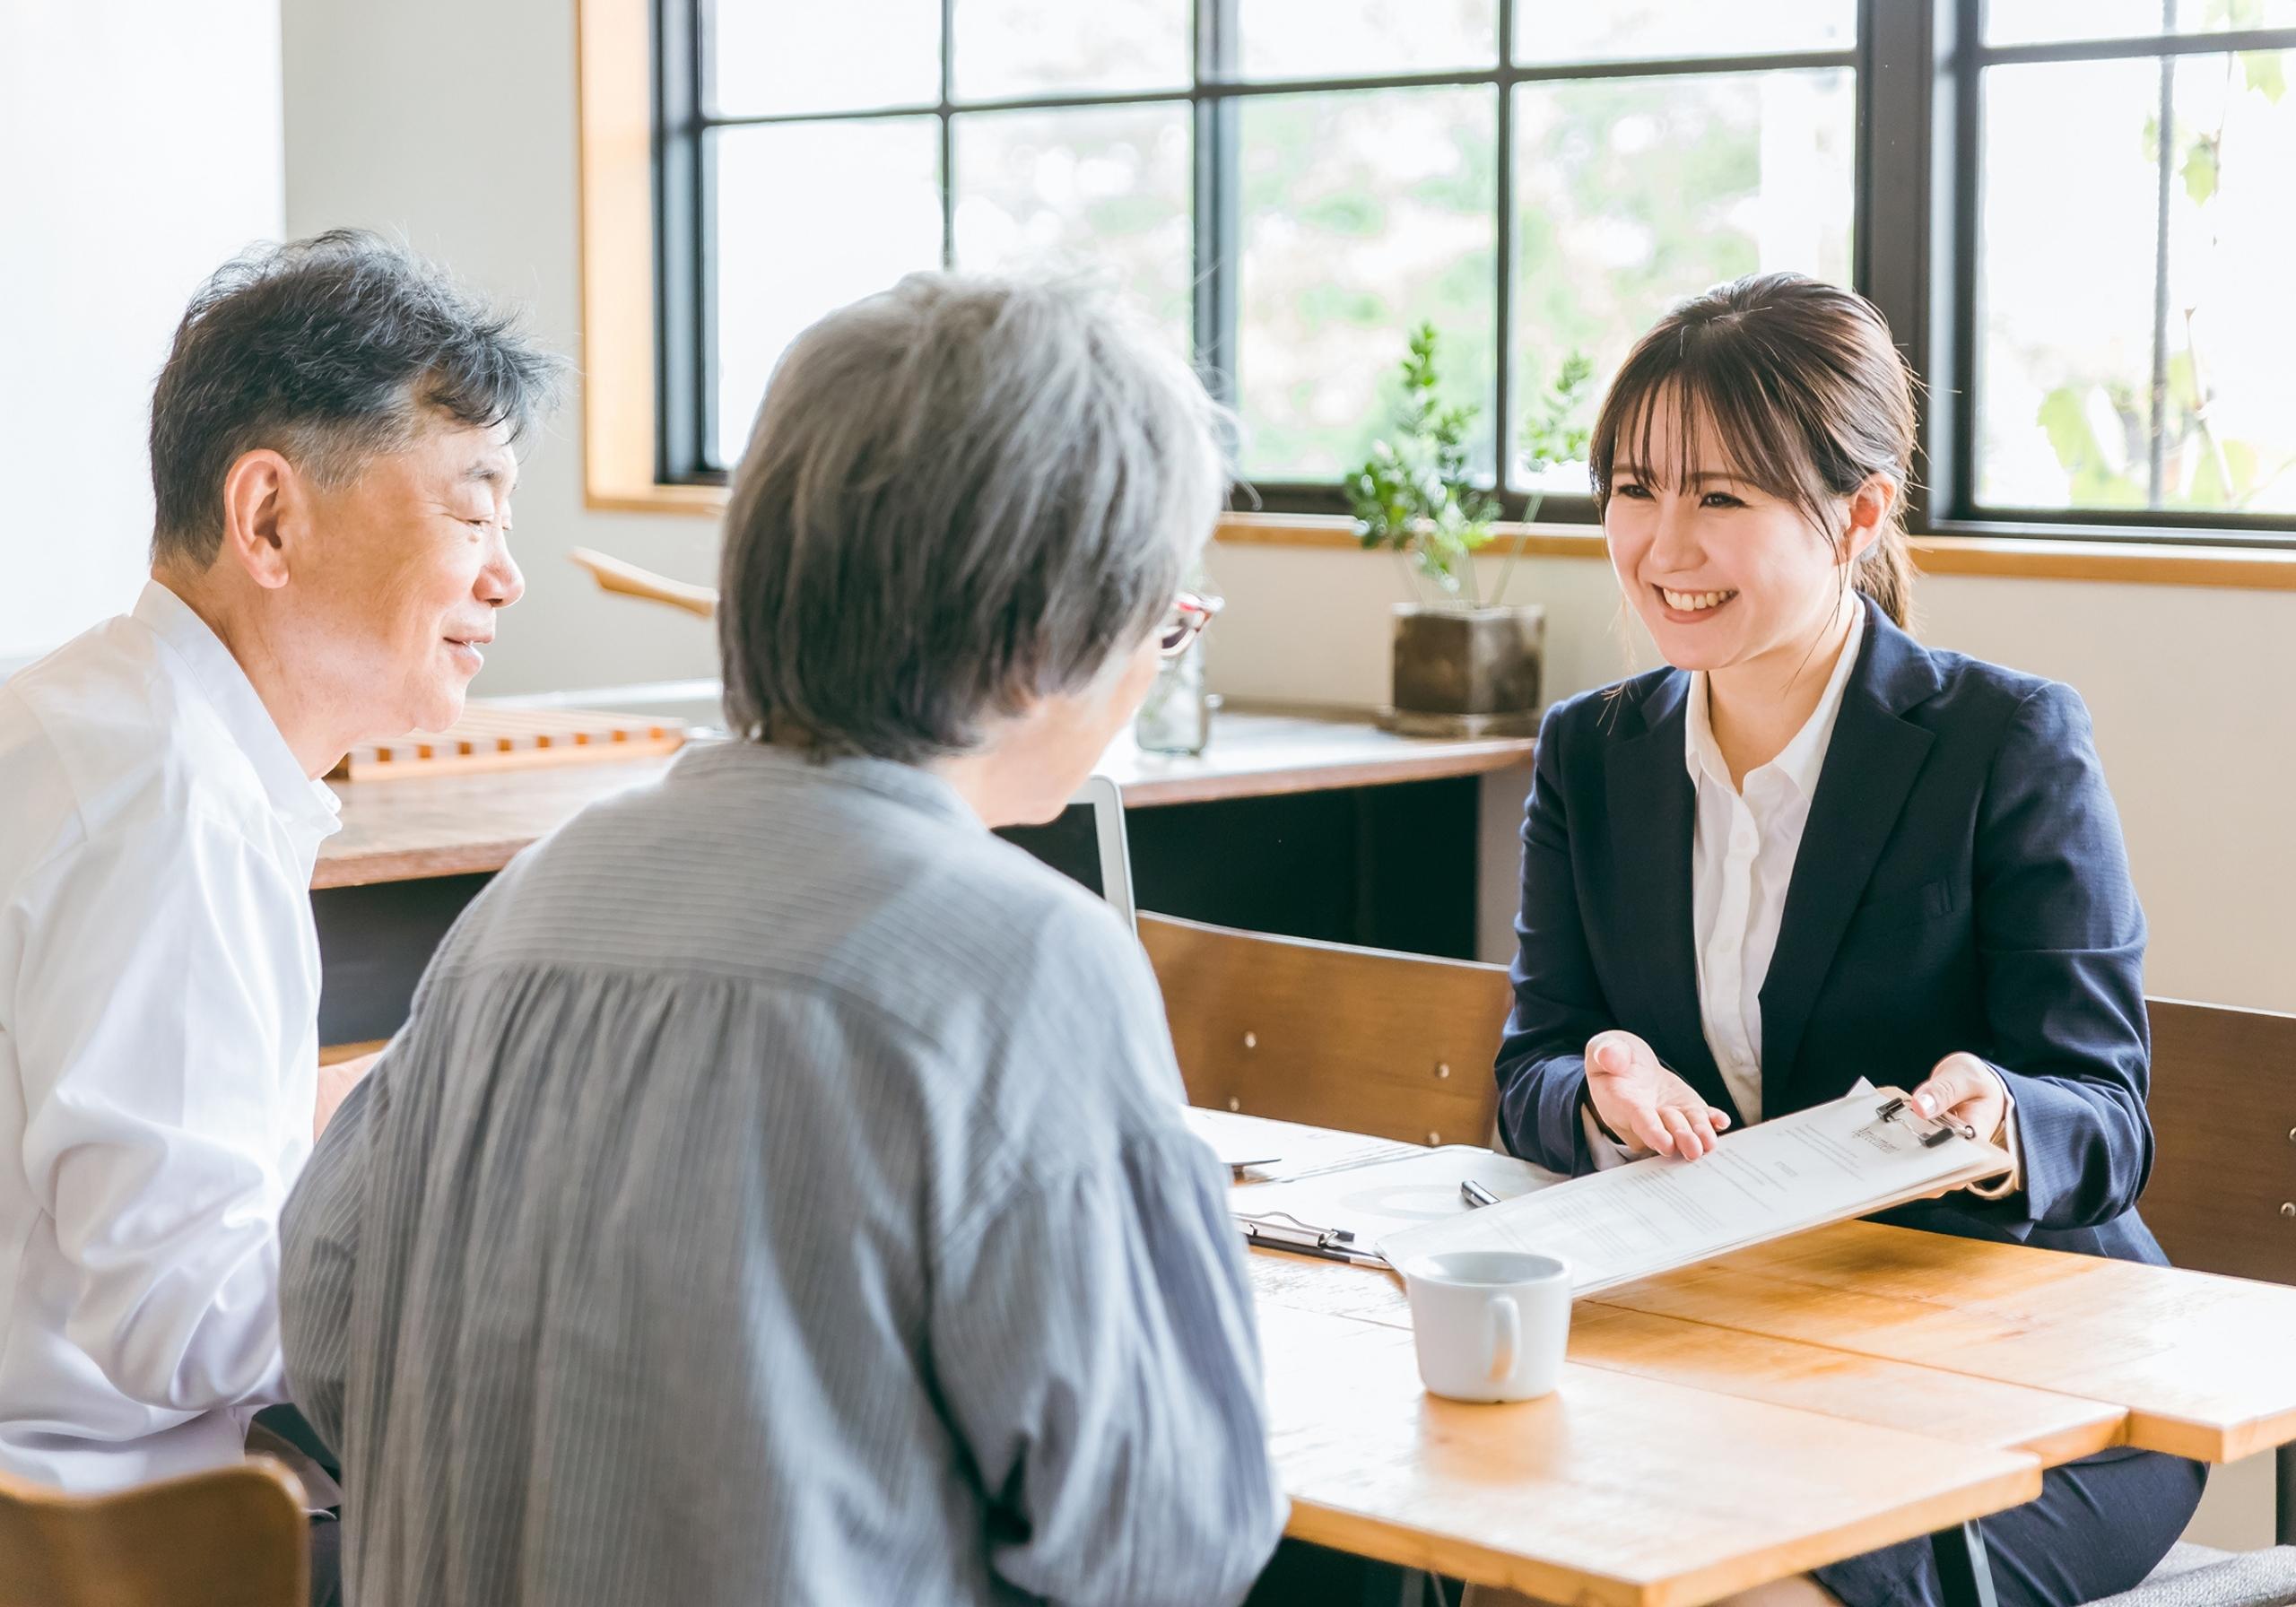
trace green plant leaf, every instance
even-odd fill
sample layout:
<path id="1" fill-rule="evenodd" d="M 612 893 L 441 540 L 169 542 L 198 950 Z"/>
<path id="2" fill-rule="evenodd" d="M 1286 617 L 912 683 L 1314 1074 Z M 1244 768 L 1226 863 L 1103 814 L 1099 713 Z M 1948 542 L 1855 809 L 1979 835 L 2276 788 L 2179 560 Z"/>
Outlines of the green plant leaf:
<path id="1" fill-rule="evenodd" d="M 2240 53 L 2239 58 L 2242 68 L 2246 87 L 2260 93 L 2271 103 L 2278 103 L 2286 92 L 2285 59 L 2280 51 L 2261 50 Z"/>
<path id="2" fill-rule="evenodd" d="M 2187 351 L 2172 354 L 2169 359 L 2165 376 L 2169 395 L 2173 405 L 2189 413 L 2197 412 L 2202 403 L 2198 393 L 2193 355 Z"/>
<path id="3" fill-rule="evenodd" d="M 2061 466 L 2069 473 L 2077 473 L 2083 465 L 2097 463 L 2101 456 L 2078 387 L 2066 385 L 2049 392 L 2039 408 L 2036 421 L 2040 424 Z"/>
<path id="4" fill-rule="evenodd" d="M 2187 154 L 2182 171 L 2186 189 L 2190 199 L 2197 204 L 2205 204 L 2217 191 L 2219 172 L 2217 148 L 2213 137 L 2204 135 L 2195 141 Z"/>

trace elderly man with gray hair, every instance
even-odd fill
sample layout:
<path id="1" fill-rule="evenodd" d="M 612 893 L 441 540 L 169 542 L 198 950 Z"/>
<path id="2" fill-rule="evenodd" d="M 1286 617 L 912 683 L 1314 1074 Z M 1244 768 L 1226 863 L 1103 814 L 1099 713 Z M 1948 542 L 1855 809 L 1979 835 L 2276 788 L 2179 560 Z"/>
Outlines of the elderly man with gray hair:
<path id="1" fill-rule="evenodd" d="M 238 1461 L 252 1414 L 283 1397 L 277 1298 L 280 1205 L 354 1066 L 323 1077 L 316 1064 L 319 962 L 309 890 L 317 846 L 338 824 L 323 776 L 354 740 L 451 723 L 502 610 L 523 587 L 507 545 L 517 439 L 550 401 L 560 363 L 436 270 L 377 237 L 347 230 L 251 253 L 220 270 L 191 301 L 158 380 L 151 416 L 152 578 L 130 612 L 100 625 L 0 686 L 0 1472 L 80 1492 L 114 1490 Z M 314 1578 L 326 1589 L 331 1525 L 314 1530 Z"/>
<path id="2" fill-rule="evenodd" d="M 1240 1600 L 1274 1546 L 1285 1508 L 1267 1463 L 1251 1296 L 1219 1165 L 1183 1125 L 1181 1088 L 1152 976 L 1113 912 L 987 830 L 1055 815 L 1135 709 L 1183 625 L 1170 618 L 1183 572 L 1208 535 L 1225 486 L 1214 409 L 1182 363 L 1072 289 L 920 274 L 817 324 L 781 360 L 736 476 L 726 530 L 719 619 L 731 743 L 688 751 L 660 784 L 596 806 L 514 863 L 475 903 L 432 963 L 407 1027 L 329 1129 L 287 1209 L 283 1322 L 294 1396 L 344 1455 L 352 1598 L 429 1603 L 1076 1603 L 1206 1604 Z"/>

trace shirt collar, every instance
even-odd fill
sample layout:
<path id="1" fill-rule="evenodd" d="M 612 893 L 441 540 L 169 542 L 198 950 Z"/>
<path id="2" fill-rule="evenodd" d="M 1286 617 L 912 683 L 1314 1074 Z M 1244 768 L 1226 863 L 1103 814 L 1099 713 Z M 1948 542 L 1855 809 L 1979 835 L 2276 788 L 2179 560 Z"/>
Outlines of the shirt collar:
<path id="1" fill-rule="evenodd" d="M 770 743 L 740 738 L 687 743 L 672 768 L 671 778 L 691 778 L 718 772 L 746 769 L 796 785 L 825 784 L 854 787 L 977 830 L 985 829 L 979 816 L 948 780 L 919 766 L 861 756 L 816 757 Z"/>
<path id="2" fill-rule="evenodd" d="M 1749 775 L 1775 770 L 1805 798 L 1812 797 L 1865 636 L 1866 610 L 1861 598 L 1852 612 L 1851 623 L 1836 664 L 1820 699 L 1804 725 L 1773 760 Z M 1734 792 L 1728 769 L 1711 731 L 1706 672 L 1692 672 L 1686 708 L 1685 765 L 1694 784 L 1703 777 Z"/>
<path id="3" fill-rule="evenodd" d="M 340 829 L 340 801 L 329 787 L 306 775 L 267 708 L 230 649 L 192 608 L 160 581 L 146 584 L 131 613 L 186 664 L 193 681 L 219 716 L 233 741 L 251 764 L 268 795 L 282 814 L 326 837 Z"/>

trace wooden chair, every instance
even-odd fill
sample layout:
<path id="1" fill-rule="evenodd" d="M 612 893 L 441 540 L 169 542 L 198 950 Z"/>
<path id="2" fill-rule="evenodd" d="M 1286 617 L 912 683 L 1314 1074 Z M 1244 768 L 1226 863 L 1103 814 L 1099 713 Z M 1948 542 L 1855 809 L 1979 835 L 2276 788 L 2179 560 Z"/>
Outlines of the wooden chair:
<path id="1" fill-rule="evenodd" d="M 257 1457 L 246 1463 L 102 1496 L 71 1496 L 0 1476 L 0 1607 L 306 1607 L 309 1591 L 308 1522 L 297 1481 L 278 1464 Z"/>
<path id="2" fill-rule="evenodd" d="M 2156 1141 L 2154 1168 L 2139 1208 L 2176 1265 L 2296 1285 L 2296 1015 L 2152 999 L 2148 1003 L 2153 1036 L 2150 1108 Z"/>
<path id="3" fill-rule="evenodd" d="M 1488 1143 L 1492 1140 L 1497 1097 L 1492 1065 L 1512 995 L 1503 968 L 1253 934 L 1143 914 L 1139 931 L 1161 983 L 1180 1065 L 1193 1104 L 1422 1143 Z"/>
<path id="4" fill-rule="evenodd" d="M 2296 1285 L 2296 1015 L 2157 999 L 2147 1001 L 2153 1040 L 2149 1110 L 2155 1135 L 2155 1163 L 2139 1209 L 2174 1264 L 2197 1270 Z M 2224 1554 L 2181 1543 L 2147 1583 L 2115 1601 L 2115 1607 L 2245 1607 L 2296 1598 L 2296 1455 L 2284 1447 L 2278 1456 L 2277 1547 L 2265 1551 Z"/>

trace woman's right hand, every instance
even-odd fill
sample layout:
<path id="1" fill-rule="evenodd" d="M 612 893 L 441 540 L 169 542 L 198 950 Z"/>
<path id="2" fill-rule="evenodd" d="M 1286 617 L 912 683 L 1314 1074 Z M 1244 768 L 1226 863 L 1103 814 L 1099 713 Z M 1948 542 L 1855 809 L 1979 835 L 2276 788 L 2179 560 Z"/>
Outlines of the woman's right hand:
<path id="1" fill-rule="evenodd" d="M 1662 1065 L 1648 1044 L 1631 1032 L 1610 1029 L 1588 1040 L 1585 1053 L 1588 1099 L 1604 1127 L 1659 1153 L 1697 1159 L 1714 1148 L 1718 1132 L 1729 1125 L 1729 1115 L 1709 1105 L 1684 1080 Z"/>

